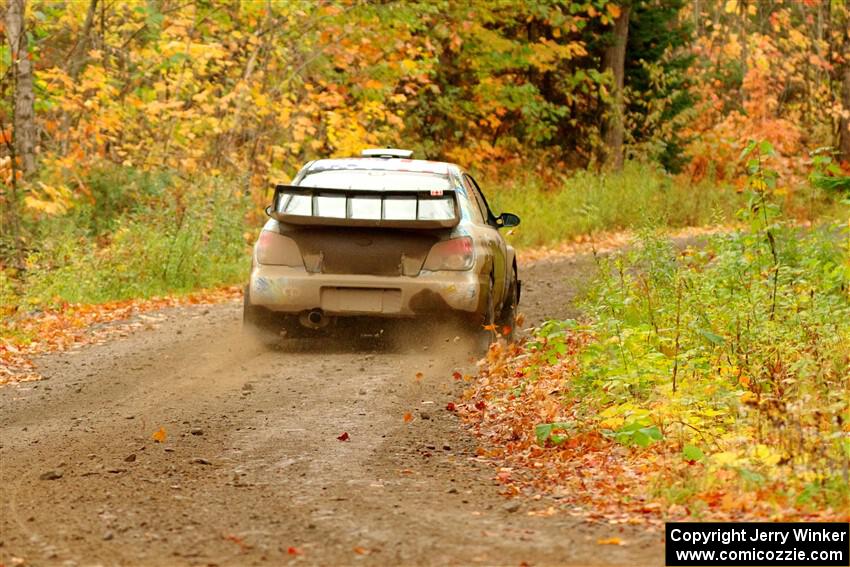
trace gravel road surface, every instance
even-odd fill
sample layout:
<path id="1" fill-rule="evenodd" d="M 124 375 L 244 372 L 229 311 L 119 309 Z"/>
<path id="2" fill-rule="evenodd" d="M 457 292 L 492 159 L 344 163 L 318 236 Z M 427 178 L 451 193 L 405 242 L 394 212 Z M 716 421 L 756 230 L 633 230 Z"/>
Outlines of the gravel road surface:
<path id="1" fill-rule="evenodd" d="M 418 336 L 412 327 L 408 348 L 377 348 L 373 345 L 299 344 L 284 351 L 266 351 L 240 339 L 241 305 L 233 304 L 169 309 L 156 314 L 158 324 L 124 338 L 39 359 L 46 381 L 0 387 L 0 564 L 5 565 L 480 565 L 663 565 L 661 535 L 637 528 L 588 523 L 564 513 L 544 518 L 527 514 L 557 504 L 555 500 L 506 499 L 500 495 L 493 465 L 475 459 L 476 444 L 445 406 L 459 394 L 452 371 L 473 372 L 475 364 L 447 331 Z M 570 301 L 594 268 L 590 257 L 578 256 L 528 265 L 520 274 L 524 281 L 522 309 L 530 323 L 571 313 Z M 627 545 L 598 545 L 599 538 L 621 537 Z M 167 436 L 161 444 L 151 436 L 162 428 Z"/>

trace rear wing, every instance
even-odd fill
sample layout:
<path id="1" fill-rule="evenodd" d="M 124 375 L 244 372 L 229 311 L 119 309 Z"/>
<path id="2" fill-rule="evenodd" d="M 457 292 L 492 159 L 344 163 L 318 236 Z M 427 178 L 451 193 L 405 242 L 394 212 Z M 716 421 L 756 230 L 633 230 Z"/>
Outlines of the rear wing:
<path id="1" fill-rule="evenodd" d="M 392 191 L 319 188 L 289 185 L 276 185 L 273 204 L 267 209 L 268 215 L 280 222 L 297 225 L 438 229 L 455 227 L 460 219 L 457 201 L 454 190 L 404 190 Z"/>

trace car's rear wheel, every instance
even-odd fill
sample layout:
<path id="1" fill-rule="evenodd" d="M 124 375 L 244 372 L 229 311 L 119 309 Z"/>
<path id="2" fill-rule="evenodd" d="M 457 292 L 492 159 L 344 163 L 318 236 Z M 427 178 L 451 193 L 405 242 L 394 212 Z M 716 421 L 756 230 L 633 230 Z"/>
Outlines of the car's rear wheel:
<path id="1" fill-rule="evenodd" d="M 498 330 L 507 341 L 510 342 L 515 338 L 515 332 L 517 308 L 519 300 L 519 282 L 515 268 L 512 273 L 511 285 L 507 296 L 497 320 Z"/>
<path id="2" fill-rule="evenodd" d="M 480 353 L 486 353 L 490 345 L 495 340 L 496 335 L 493 330 L 496 320 L 495 302 L 493 293 L 494 283 L 492 275 L 491 275 L 486 293 L 487 294 L 485 312 L 479 326 L 473 330 L 473 337 L 475 345 L 475 349 Z"/>

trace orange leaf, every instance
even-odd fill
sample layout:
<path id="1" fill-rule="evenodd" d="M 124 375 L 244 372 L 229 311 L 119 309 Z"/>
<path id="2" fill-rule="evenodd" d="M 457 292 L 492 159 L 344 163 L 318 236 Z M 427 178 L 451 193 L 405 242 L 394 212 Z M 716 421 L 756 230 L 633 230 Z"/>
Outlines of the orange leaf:
<path id="1" fill-rule="evenodd" d="M 614 18 L 618 18 L 621 13 L 621 8 L 615 4 L 609 3 L 605 6 L 610 15 Z"/>
<path id="2" fill-rule="evenodd" d="M 244 552 L 250 549 L 251 545 L 245 543 L 242 538 L 233 534 L 223 535 L 224 539 L 232 542 L 236 544 L 240 547 L 241 551 Z"/>
<path id="3" fill-rule="evenodd" d="M 340 441 L 348 441 L 349 439 L 350 438 L 348 433 L 346 432 L 344 432 L 339 436 L 336 438 Z"/>
<path id="4" fill-rule="evenodd" d="M 363 555 L 367 555 L 371 553 L 370 550 L 360 546 L 356 546 L 352 549 L 356 554 Z"/>
<path id="5" fill-rule="evenodd" d="M 403 417 L 405 423 L 408 423 L 413 420 L 413 417 L 411 413 L 410 412 L 406 412 Z"/>
<path id="6" fill-rule="evenodd" d="M 295 547 L 288 547 L 287 552 L 290 555 L 301 555 L 302 551 Z"/>
<path id="7" fill-rule="evenodd" d="M 422 372 L 418 372 L 415 374 L 415 378 L 417 382 L 422 380 L 424 378 L 424 374 Z"/>
<path id="8" fill-rule="evenodd" d="M 625 545 L 622 539 L 618 537 L 611 537 L 609 538 L 605 538 L 597 540 L 597 544 L 602 545 Z"/>
<path id="9" fill-rule="evenodd" d="M 152 438 L 155 442 L 160 443 L 164 443 L 167 437 L 166 431 L 165 431 L 164 427 L 160 427 L 157 431 L 152 434 Z"/>

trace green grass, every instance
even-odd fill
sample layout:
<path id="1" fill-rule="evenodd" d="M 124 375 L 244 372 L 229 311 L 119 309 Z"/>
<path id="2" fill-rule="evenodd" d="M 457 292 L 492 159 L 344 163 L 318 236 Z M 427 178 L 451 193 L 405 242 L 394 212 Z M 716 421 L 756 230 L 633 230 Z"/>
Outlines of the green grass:
<path id="1" fill-rule="evenodd" d="M 199 289 L 240 282 L 246 278 L 250 261 L 249 249 L 244 236 L 250 201 L 235 188 L 238 184 L 212 178 L 187 181 L 163 174 L 148 177 L 126 167 L 104 172 L 95 172 L 89 179 L 93 199 L 78 203 L 66 215 L 27 219 L 28 243 L 22 269 L 0 272 L 0 300 L 4 311 L 24 310 L 70 302 L 94 303 L 188 292 Z"/>
<path id="2" fill-rule="evenodd" d="M 653 166 L 631 162 L 619 173 L 600 173 L 580 170 L 551 185 L 544 185 L 539 179 L 527 177 L 519 178 L 510 182 L 485 184 L 484 189 L 494 211 L 517 213 L 523 221 L 510 238 L 515 246 L 523 248 L 554 244 L 580 236 L 597 232 L 639 228 L 649 225 L 671 227 L 697 226 L 735 221 L 735 212 L 745 204 L 745 198 L 732 187 L 725 187 L 706 181 L 696 185 L 666 174 Z M 792 206 L 798 214 L 820 216 L 828 212 L 831 201 L 820 194 L 813 200 L 808 192 L 795 197 Z"/>

